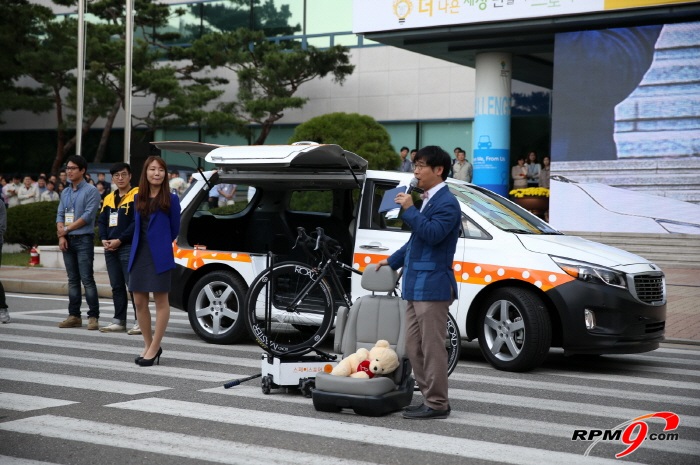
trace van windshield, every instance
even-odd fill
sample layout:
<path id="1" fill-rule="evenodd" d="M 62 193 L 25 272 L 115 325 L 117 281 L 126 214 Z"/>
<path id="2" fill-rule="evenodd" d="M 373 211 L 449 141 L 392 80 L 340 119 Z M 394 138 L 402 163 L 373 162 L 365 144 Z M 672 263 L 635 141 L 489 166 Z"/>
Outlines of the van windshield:
<path id="1" fill-rule="evenodd" d="M 495 226 L 505 231 L 524 234 L 562 234 L 541 219 L 524 209 L 507 201 L 498 195 L 487 190 L 472 186 L 448 183 L 449 189 L 457 199 Z"/>

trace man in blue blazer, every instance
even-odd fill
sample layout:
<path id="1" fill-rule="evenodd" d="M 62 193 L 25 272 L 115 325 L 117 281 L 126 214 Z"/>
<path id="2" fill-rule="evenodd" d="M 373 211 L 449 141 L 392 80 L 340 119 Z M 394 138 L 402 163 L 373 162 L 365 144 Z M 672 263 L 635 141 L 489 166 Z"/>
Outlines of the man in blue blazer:
<path id="1" fill-rule="evenodd" d="M 418 181 L 418 187 L 424 191 L 424 199 L 420 210 L 414 205 L 411 194 L 398 193 L 395 200 L 403 210 L 403 221 L 410 225 L 412 232 L 409 241 L 387 259 L 380 261 L 378 267 L 389 265 L 393 270 L 403 267 L 402 294 L 407 303 L 406 323 L 406 352 L 413 368 L 414 376 L 424 398 L 424 402 L 418 406 L 407 407 L 403 414 L 404 419 L 436 419 L 449 417 L 447 358 L 445 345 L 446 329 L 449 307 L 457 295 L 457 286 L 452 266 L 460 229 L 461 211 L 458 202 L 450 192 L 445 182 L 451 165 L 451 157 L 438 146 L 428 146 L 418 151 L 415 160 L 414 174 Z"/>

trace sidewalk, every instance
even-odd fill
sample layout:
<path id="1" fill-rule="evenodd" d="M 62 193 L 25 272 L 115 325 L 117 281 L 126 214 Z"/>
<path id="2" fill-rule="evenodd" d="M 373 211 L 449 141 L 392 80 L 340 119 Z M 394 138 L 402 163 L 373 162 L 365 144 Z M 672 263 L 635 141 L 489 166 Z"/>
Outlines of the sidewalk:
<path id="1" fill-rule="evenodd" d="M 690 269 L 663 269 L 666 275 L 668 299 L 666 329 L 666 336 L 667 342 L 694 344 L 700 345 L 700 270 Z M 65 270 L 55 268 L 33 267 L 21 267 L 1 266 L 0 271 L 0 278 L 7 292 L 26 294 L 48 294 L 67 295 L 67 281 Z M 111 298 L 111 290 L 107 273 L 98 271 L 95 275 L 99 296 L 103 298 Z"/>

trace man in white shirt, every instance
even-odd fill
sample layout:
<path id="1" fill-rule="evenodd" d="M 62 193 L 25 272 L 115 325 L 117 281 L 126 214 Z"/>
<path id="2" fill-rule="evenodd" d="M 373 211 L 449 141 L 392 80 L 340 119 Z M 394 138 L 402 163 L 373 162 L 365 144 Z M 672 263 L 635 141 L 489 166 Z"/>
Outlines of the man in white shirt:
<path id="1" fill-rule="evenodd" d="M 17 195 L 21 186 L 21 177 L 18 173 L 12 176 L 12 181 L 3 187 L 3 191 L 5 198 L 7 202 L 7 207 L 11 208 L 20 204 L 19 199 Z"/>
<path id="2" fill-rule="evenodd" d="M 38 191 L 37 187 L 33 183 L 33 179 L 27 174 L 24 178 L 24 183 L 20 187 L 17 192 L 17 196 L 19 200 L 19 205 L 24 205 L 36 202 L 38 199 Z"/>

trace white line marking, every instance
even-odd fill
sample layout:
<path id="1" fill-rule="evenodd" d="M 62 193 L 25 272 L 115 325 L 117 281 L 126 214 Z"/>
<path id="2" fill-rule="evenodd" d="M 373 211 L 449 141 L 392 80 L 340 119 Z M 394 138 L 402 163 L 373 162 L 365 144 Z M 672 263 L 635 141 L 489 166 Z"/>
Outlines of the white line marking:
<path id="1" fill-rule="evenodd" d="M 78 357 L 63 355 L 27 352 L 0 349 L 0 358 L 11 358 L 15 360 L 22 360 L 45 363 L 75 366 L 93 369 L 106 370 L 110 372 L 119 371 L 146 374 L 150 376 L 161 376 L 210 382 L 224 382 L 236 378 L 244 377 L 246 375 L 215 372 L 182 368 L 178 368 L 163 366 L 157 366 L 144 368 L 134 364 L 133 358 L 129 361 L 121 362 L 85 357 Z"/>
<path id="2" fill-rule="evenodd" d="M 172 389 L 168 387 L 156 386 L 88 377 L 82 377 L 32 371 L 19 370 L 7 368 L 3 368 L 0 372 L 0 379 L 11 381 L 66 387 L 96 391 L 130 395 L 135 395 Z"/>
<path id="3" fill-rule="evenodd" d="M 38 410 L 46 408 L 57 407 L 78 403 L 79 402 L 68 401 L 37 396 L 32 396 L 14 393 L 0 392 L 0 409 L 4 409 L 18 411 L 29 411 Z"/>
<path id="4" fill-rule="evenodd" d="M 182 434 L 135 427 L 118 425 L 51 415 L 42 415 L 4 423 L 0 423 L 0 429 L 15 432 L 82 442 L 93 445 L 103 445 L 191 459 L 228 464 L 282 465 L 287 464 L 327 465 L 331 463 L 346 465 L 365 465 L 365 462 L 327 456 L 275 448 L 259 445 Z"/>
<path id="5" fill-rule="evenodd" d="M 395 445 L 403 449 L 451 455 L 469 459 L 492 460 L 496 457 L 500 462 L 515 464 L 561 465 L 562 463 L 573 464 L 619 464 L 624 462 L 615 460 L 518 446 L 401 430 L 391 428 L 267 412 L 241 409 L 216 405 L 207 405 L 182 401 L 151 398 L 107 405 L 109 407 L 206 420 L 252 427 L 263 425 L 267 428 L 296 434 L 301 433 L 345 441 L 356 441 L 364 443 L 373 443 L 380 437 L 383 445 Z"/>

